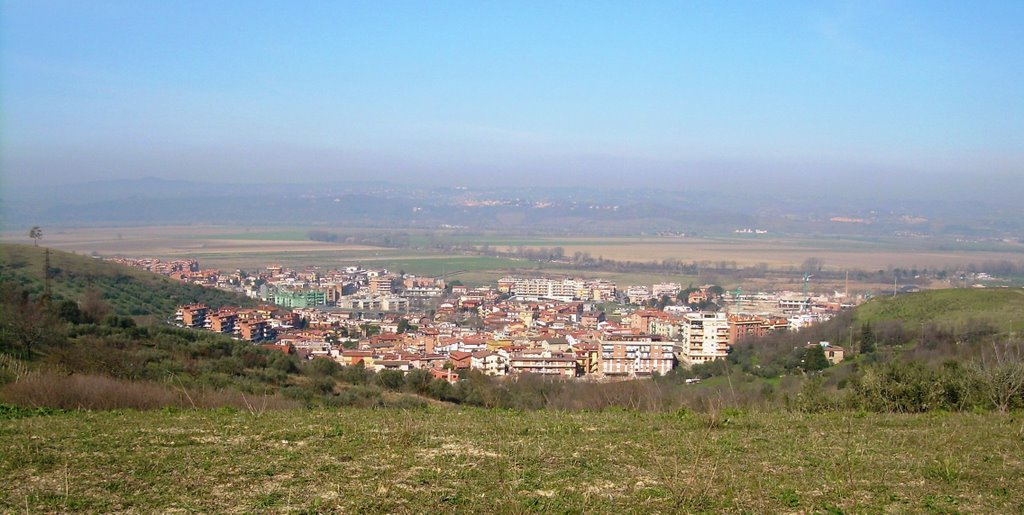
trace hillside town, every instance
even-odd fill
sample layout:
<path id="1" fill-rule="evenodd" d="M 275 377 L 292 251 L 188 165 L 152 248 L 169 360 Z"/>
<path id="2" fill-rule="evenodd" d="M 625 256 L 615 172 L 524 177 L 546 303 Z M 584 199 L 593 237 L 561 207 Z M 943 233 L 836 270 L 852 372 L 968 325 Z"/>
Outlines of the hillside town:
<path id="1" fill-rule="evenodd" d="M 306 359 L 331 359 L 343 365 L 404 372 L 423 368 L 436 377 L 453 382 L 472 369 L 489 376 L 536 374 L 550 377 L 601 380 L 631 379 L 666 374 L 675 368 L 702 365 L 726 357 L 737 341 L 795 329 L 829 319 L 834 313 L 858 301 L 840 292 L 824 296 L 804 292 L 744 293 L 710 285 L 684 287 L 677 283 L 619 286 L 608 280 L 596 279 L 506 276 L 493 286 L 471 287 L 441 279 L 352 266 L 324 271 L 314 268 L 295 270 L 273 264 L 255 272 L 203 270 L 196 260 L 170 261 L 119 258 L 115 261 L 187 282 L 241 293 L 255 300 L 257 307 L 223 307 L 216 309 L 200 304 L 180 306 L 173 321 L 179 326 L 221 333 Z M 825 347 L 827 358 L 834 363 L 843 360 L 844 348 L 825 342 L 807 343 Z"/>

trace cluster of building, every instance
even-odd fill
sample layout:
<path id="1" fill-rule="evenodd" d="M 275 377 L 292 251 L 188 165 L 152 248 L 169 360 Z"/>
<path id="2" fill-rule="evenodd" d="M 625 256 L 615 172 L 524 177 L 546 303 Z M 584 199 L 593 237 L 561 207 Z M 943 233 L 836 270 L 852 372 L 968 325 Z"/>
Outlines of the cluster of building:
<path id="1" fill-rule="evenodd" d="M 487 375 L 499 376 L 529 373 L 553 377 L 610 380 L 664 375 L 676 367 L 699 365 L 725 358 L 736 341 L 794 328 L 827 316 L 837 306 L 804 298 L 794 305 L 787 296 L 727 294 L 709 286 L 694 289 L 677 302 L 658 309 L 617 304 L 609 314 L 597 300 L 632 300 L 609 281 L 597 280 L 505 277 L 495 287 L 474 288 L 446 285 L 444 281 L 354 267 L 322 273 L 316 270 L 294 271 L 272 265 L 262 272 L 238 275 L 240 286 L 252 295 L 274 304 L 251 309 L 233 308 L 211 309 L 202 305 L 180 306 L 177 318 L 179 325 L 221 333 L 295 353 L 304 358 L 332 359 L 345 366 L 360 365 L 376 370 L 428 370 L 437 377 L 456 381 L 460 370 L 476 370 Z M 684 290 L 677 284 L 667 283 L 644 287 L 650 298 L 673 297 Z M 695 312 L 690 305 L 711 299 L 732 309 Z M 742 306 L 770 306 L 764 311 L 742 311 Z"/>
<path id="2" fill-rule="evenodd" d="M 279 331 L 286 331 L 295 327 L 300 321 L 299 315 L 273 306 L 263 306 L 256 308 L 243 308 L 231 307 L 212 309 L 202 304 L 180 305 L 175 316 L 176 323 L 181 326 L 196 329 L 203 329 L 213 332 L 232 336 L 239 339 L 256 343 L 274 341 L 277 337 Z"/>
<path id="3" fill-rule="evenodd" d="M 177 279 L 183 279 L 191 274 L 201 272 L 197 259 L 184 259 L 165 261 L 153 258 L 136 258 L 114 257 L 105 260 L 123 265 L 144 270 L 155 273 L 168 276 L 173 276 Z"/>

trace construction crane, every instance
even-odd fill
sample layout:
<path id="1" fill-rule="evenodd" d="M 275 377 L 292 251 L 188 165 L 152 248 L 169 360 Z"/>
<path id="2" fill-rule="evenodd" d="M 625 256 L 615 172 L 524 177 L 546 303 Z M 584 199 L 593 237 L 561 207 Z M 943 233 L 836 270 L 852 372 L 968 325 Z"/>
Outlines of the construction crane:
<path id="1" fill-rule="evenodd" d="M 806 311 L 809 306 L 809 279 L 813 277 L 813 274 L 805 273 L 803 276 L 803 295 L 804 301 L 802 311 Z"/>

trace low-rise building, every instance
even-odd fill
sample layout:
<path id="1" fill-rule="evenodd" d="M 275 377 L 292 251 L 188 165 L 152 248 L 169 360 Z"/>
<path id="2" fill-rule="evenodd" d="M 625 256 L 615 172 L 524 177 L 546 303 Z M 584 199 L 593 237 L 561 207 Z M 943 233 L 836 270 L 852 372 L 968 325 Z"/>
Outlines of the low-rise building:
<path id="1" fill-rule="evenodd" d="M 236 334 L 243 340 L 254 342 L 269 340 L 274 339 L 273 330 L 270 325 L 266 320 L 242 320 L 237 322 L 236 327 Z"/>
<path id="2" fill-rule="evenodd" d="M 479 351 L 471 354 L 470 362 L 471 360 L 470 369 L 479 371 L 485 375 L 492 376 L 505 376 L 508 372 L 508 360 L 506 356 L 498 352 L 488 351 Z"/>
<path id="3" fill-rule="evenodd" d="M 207 316 L 207 329 L 213 332 L 225 334 L 234 334 L 236 329 L 235 325 L 237 320 L 237 314 L 233 312 L 224 310 L 212 313 Z"/>
<path id="4" fill-rule="evenodd" d="M 548 376 L 572 378 L 577 376 L 577 360 L 574 353 L 555 353 L 548 351 L 537 352 L 523 351 L 512 355 L 510 359 L 510 372 L 519 374 L 528 373 Z"/>
<path id="5" fill-rule="evenodd" d="M 193 304 L 180 307 L 176 314 L 176 318 L 184 327 L 203 328 L 206 324 L 206 317 L 210 309 L 203 304 Z"/>

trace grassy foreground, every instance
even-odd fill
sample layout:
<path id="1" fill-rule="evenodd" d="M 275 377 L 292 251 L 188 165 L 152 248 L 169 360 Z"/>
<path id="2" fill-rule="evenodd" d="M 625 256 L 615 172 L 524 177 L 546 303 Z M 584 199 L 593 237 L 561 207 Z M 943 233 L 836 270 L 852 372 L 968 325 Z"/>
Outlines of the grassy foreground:
<path id="1" fill-rule="evenodd" d="M 424 410 L 288 410 L 255 414 L 228 410 L 79 412 L 0 419 L 0 511 L 340 511 L 407 512 L 443 511 L 554 512 L 744 511 L 753 512 L 965 512 L 1016 513 L 1024 511 L 1024 426 L 1020 418 L 990 414 L 864 415 L 849 413 L 809 415 L 791 413 L 710 415 L 625 412 L 512 412 L 438 407 Z"/>

